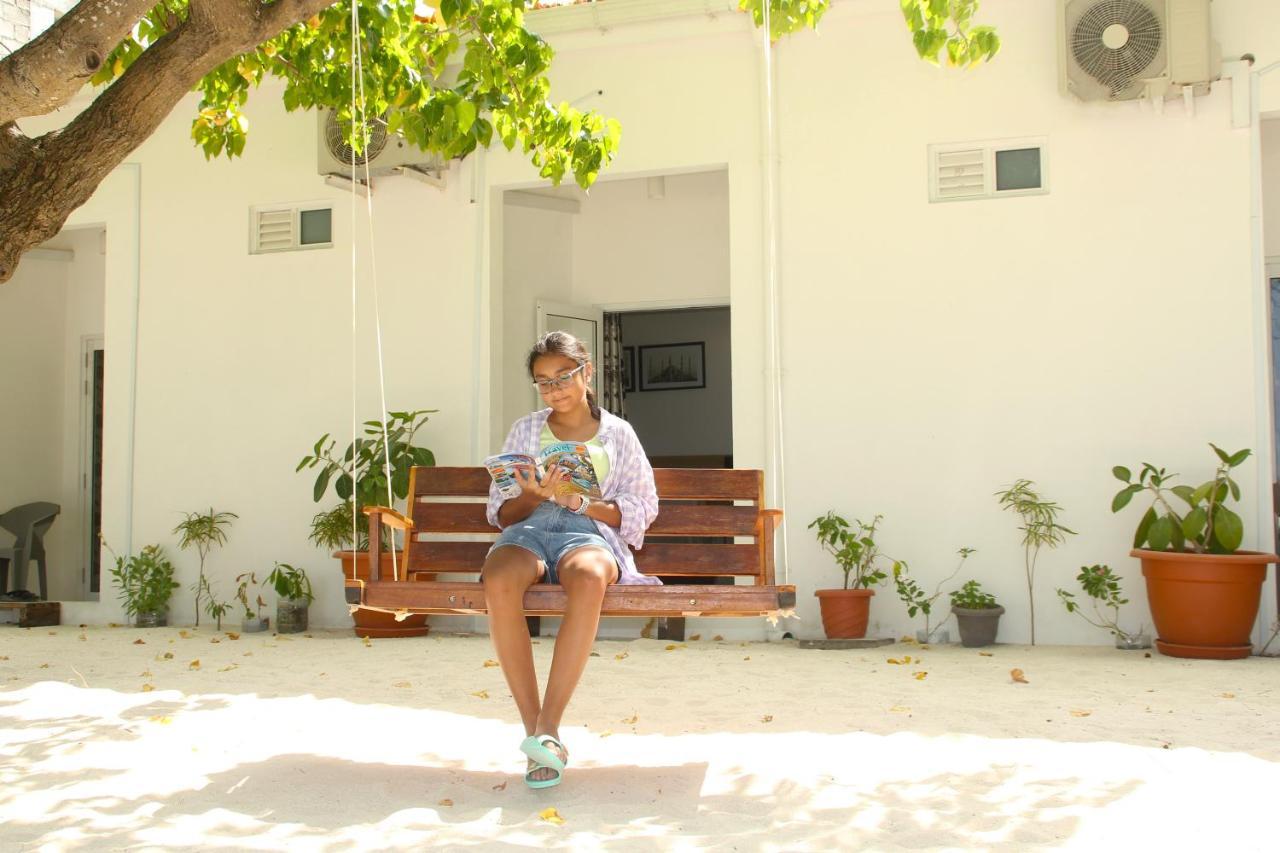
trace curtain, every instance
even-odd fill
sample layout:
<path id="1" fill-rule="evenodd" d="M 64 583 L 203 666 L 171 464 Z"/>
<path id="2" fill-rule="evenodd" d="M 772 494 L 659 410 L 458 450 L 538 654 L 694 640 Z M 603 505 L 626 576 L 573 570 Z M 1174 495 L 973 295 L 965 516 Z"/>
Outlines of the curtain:
<path id="1" fill-rule="evenodd" d="M 601 407 L 620 417 L 626 419 L 623 383 L 622 315 L 615 313 L 604 313 L 603 318 L 602 343 L 602 351 L 598 360 L 600 376 Z"/>

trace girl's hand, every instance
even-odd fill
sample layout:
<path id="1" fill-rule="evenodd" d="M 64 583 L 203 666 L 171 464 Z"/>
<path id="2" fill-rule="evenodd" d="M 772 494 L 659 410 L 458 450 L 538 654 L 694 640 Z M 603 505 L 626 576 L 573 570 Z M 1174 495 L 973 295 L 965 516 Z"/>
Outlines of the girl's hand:
<path id="1" fill-rule="evenodd" d="M 536 497 L 540 500 L 556 500 L 556 487 L 565 480 L 565 473 L 558 467 L 552 467 L 540 484 L 532 468 L 519 467 L 515 472 L 516 478 L 523 491 Z"/>

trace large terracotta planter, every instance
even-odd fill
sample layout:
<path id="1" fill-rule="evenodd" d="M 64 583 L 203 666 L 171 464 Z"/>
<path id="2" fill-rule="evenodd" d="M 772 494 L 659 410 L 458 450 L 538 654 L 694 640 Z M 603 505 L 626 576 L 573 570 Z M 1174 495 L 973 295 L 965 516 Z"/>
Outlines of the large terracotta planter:
<path id="1" fill-rule="evenodd" d="M 430 631 L 426 614 L 412 614 L 397 622 L 393 614 L 380 611 L 357 609 L 353 615 L 355 634 L 360 637 L 389 638 L 426 636 Z M 368 582 L 370 575 L 369 557 L 368 552 L 337 551 L 332 555 L 340 559 L 344 578 L 351 578 L 353 553 L 355 558 L 355 577 Z M 383 579 L 393 579 L 393 564 L 390 552 L 383 552 L 381 556 L 380 574 Z M 399 551 L 397 558 L 400 569 L 404 568 L 404 553 Z M 418 575 L 419 580 L 434 580 L 436 575 Z"/>
<path id="2" fill-rule="evenodd" d="M 1267 564 L 1280 561 L 1278 555 L 1253 552 L 1241 552 L 1225 555 L 1153 551 L 1135 548 L 1130 554 L 1141 560 L 1151 612 L 1157 635 L 1155 645 L 1162 654 L 1176 657 L 1208 659 L 1236 659 L 1248 657 L 1252 651 L 1251 634 L 1258 612 L 1262 584 L 1265 578 Z"/>
<path id="3" fill-rule="evenodd" d="M 827 589 L 815 591 L 815 596 L 819 598 L 822 620 L 825 633 L 829 639 L 859 639 L 865 637 L 868 625 L 870 601 L 875 592 L 869 589 Z"/>

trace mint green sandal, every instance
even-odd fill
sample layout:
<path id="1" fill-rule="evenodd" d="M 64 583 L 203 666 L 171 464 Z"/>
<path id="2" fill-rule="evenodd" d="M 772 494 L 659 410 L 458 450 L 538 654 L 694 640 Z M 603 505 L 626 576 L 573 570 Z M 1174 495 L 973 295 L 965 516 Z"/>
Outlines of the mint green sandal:
<path id="1" fill-rule="evenodd" d="M 519 750 L 534 762 L 535 766 L 526 771 L 525 778 L 526 784 L 531 788 L 539 789 L 556 786 L 561 782 L 566 764 L 557 754 L 544 744 L 551 743 L 567 755 L 567 751 L 561 742 L 553 736 L 546 734 L 529 736 L 521 742 Z M 553 778 L 544 780 L 533 780 L 528 777 L 531 772 L 542 768 L 549 768 L 557 773 Z"/>

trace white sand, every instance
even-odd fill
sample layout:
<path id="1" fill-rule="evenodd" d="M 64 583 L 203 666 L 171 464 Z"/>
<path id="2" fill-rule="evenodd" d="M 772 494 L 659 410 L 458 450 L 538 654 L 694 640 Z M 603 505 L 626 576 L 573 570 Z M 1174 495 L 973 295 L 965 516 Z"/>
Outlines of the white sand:
<path id="1" fill-rule="evenodd" d="M 552 847 L 671 850 L 989 849 L 1276 850 L 1275 802 L 1280 786 L 1280 660 L 1195 662 L 1102 648 L 993 647 L 990 657 L 963 648 L 901 645 L 868 651 L 813 651 L 786 644 L 691 641 L 669 651 L 661 640 L 600 641 L 564 725 L 571 761 L 563 785 L 545 792 L 525 789 L 518 720 L 485 636 L 362 641 L 342 632 L 212 639 L 214 632 L 117 628 L 15 629 L 0 627 L 0 837 L 2 849 L 203 848 L 292 850 Z M 534 647 L 541 674 L 550 662 L 551 638 Z M 539 817 L 548 805 L 558 810 L 562 826 Z M 1023 669 L 1029 684 L 1012 682 L 1012 667 Z"/>

